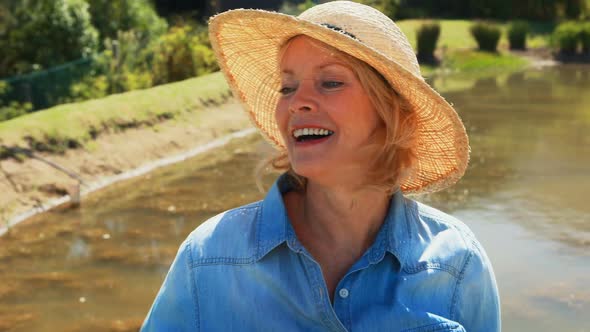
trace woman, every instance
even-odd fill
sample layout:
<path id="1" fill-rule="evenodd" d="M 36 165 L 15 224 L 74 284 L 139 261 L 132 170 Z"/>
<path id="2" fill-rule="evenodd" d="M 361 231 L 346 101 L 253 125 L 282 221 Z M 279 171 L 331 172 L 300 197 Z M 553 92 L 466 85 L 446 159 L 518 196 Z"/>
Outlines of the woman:
<path id="1" fill-rule="evenodd" d="M 442 189 L 456 182 L 465 172 L 469 149 L 464 128 L 454 109 L 422 80 L 416 58 L 407 40 L 392 21 L 373 8 L 348 1 L 334 1 L 311 8 L 296 18 L 276 13 L 253 10 L 235 10 L 215 16 L 210 23 L 210 35 L 219 63 L 235 95 L 239 97 L 257 128 L 280 152 L 271 165 L 285 171 L 262 201 L 224 212 L 199 226 L 183 244 L 142 327 L 142 331 L 500 331 L 499 297 L 492 268 L 485 252 L 465 224 L 441 212 L 403 197 L 403 193 L 424 193 Z"/>

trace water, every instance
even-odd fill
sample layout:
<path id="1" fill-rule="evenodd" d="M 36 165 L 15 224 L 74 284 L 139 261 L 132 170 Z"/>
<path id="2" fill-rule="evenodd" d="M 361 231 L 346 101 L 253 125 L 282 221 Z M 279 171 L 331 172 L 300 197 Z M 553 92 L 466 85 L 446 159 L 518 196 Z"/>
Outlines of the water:
<path id="1" fill-rule="evenodd" d="M 493 264 L 501 295 L 504 331 L 589 331 L 590 293 L 590 205 L 586 202 L 590 194 L 590 67 L 564 66 L 484 79 L 450 77 L 433 79 L 433 83 L 458 108 L 470 135 L 472 151 L 469 170 L 459 184 L 446 191 L 416 198 L 459 217 L 470 226 L 484 246 Z M 253 169 L 270 148 L 256 136 L 234 141 L 224 148 L 204 154 L 190 160 L 111 187 L 87 198 L 79 210 L 58 210 L 38 216 L 16 227 L 6 236 L 0 238 L 0 331 L 137 331 L 150 306 L 181 241 L 204 220 L 220 211 L 262 198 L 253 181 Z"/>

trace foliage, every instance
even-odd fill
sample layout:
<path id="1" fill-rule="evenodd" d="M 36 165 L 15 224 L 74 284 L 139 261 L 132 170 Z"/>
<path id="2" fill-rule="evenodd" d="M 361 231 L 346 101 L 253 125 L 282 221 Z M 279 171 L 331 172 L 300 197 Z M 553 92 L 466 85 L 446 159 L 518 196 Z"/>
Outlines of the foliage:
<path id="1" fill-rule="evenodd" d="M 496 52 L 497 46 L 501 35 L 501 31 L 499 27 L 491 23 L 482 22 L 478 22 L 473 24 L 470 28 L 470 32 L 477 42 L 480 51 Z"/>
<path id="2" fill-rule="evenodd" d="M 398 12 L 400 9 L 400 4 L 403 0 L 357 0 L 355 1 L 372 7 L 377 9 L 389 17 L 393 19 L 398 17 Z"/>
<path id="3" fill-rule="evenodd" d="M 106 77 L 108 88 L 107 93 L 110 94 L 150 87 L 153 85 L 145 59 L 146 55 L 143 51 L 147 45 L 141 38 L 141 34 L 134 31 L 129 31 L 125 32 L 119 31 L 117 34 L 117 39 L 105 39 L 105 49 L 98 61 L 101 70 Z"/>
<path id="4" fill-rule="evenodd" d="M 285 0 L 287 1 L 284 1 L 279 9 L 279 12 L 289 15 L 297 16 L 306 10 L 314 6 L 314 1 L 310 0 L 298 1 L 300 3 L 296 3 L 289 0 Z"/>
<path id="5" fill-rule="evenodd" d="M 87 3 L 83 0 L 23 0 L 13 4 L 14 8 L 4 34 L 0 36 L 0 48 L 4 53 L 0 62 L 0 76 L 9 76 L 50 67 L 90 55 L 96 50 L 98 42 L 98 35 L 96 29 L 92 26 Z"/>
<path id="6" fill-rule="evenodd" d="M 578 22 L 574 21 L 568 21 L 560 24 L 555 30 L 553 36 L 559 50 L 561 54 L 569 55 L 573 55 L 577 53 L 578 45 L 583 36 L 582 31 L 582 24 Z"/>
<path id="7" fill-rule="evenodd" d="M 434 53 L 438 39 L 440 35 L 440 25 L 438 22 L 424 23 L 417 31 L 417 39 L 418 59 L 421 60 L 426 60 L 426 61 L 434 59 Z"/>
<path id="8" fill-rule="evenodd" d="M 169 32 L 148 44 L 135 31 L 118 32 L 116 39 L 106 39 L 103 53 L 96 57 L 95 65 L 92 74 L 81 81 L 71 86 L 70 97 L 64 101 L 79 101 L 98 98 L 115 93 L 147 88 L 157 85 L 182 80 L 219 70 L 208 37 L 207 30 L 201 26 L 182 25 L 172 27 Z"/>
<path id="9" fill-rule="evenodd" d="M 70 86 L 70 96 L 63 99 L 63 102 L 75 102 L 106 97 L 108 94 L 109 86 L 105 75 L 101 75 L 97 76 L 88 76 L 84 78 L 80 81 L 75 83 Z"/>
<path id="10" fill-rule="evenodd" d="M 563 9 L 563 11 L 565 15 L 564 16 L 571 19 L 578 19 L 583 13 L 585 9 L 586 4 L 584 0 L 564 0 L 561 5 Z"/>
<path id="11" fill-rule="evenodd" d="M 525 1 L 503 0 L 358 0 L 381 10 L 388 16 L 395 19 L 434 17 L 445 18 L 479 18 L 508 19 L 512 18 L 542 20 L 550 20 L 563 17 L 576 19 L 589 9 L 585 6 L 585 0 L 529 0 Z"/>
<path id="12" fill-rule="evenodd" d="M 586 55 L 590 55 L 590 22 L 586 21 L 567 21 L 560 24 L 554 31 L 553 37 L 561 54 L 568 55 L 575 55 L 579 50 Z"/>
<path id="13" fill-rule="evenodd" d="M 101 40 L 108 38 L 113 39 L 117 38 L 118 31 L 125 31 L 134 30 L 138 35 L 140 39 L 145 39 L 149 40 L 157 37 L 165 32 L 167 28 L 167 24 L 165 20 L 159 17 L 149 1 L 147 0 L 86 0 L 90 6 L 90 13 L 92 17 L 92 23 L 97 28 L 100 33 Z"/>
<path id="14" fill-rule="evenodd" d="M 20 103 L 15 101 L 5 102 L 3 97 L 9 92 L 10 86 L 5 82 L 0 80 L 0 121 L 4 121 L 13 118 L 26 114 L 32 110 L 32 105 L 29 103 Z"/>
<path id="15" fill-rule="evenodd" d="M 580 39 L 582 47 L 582 52 L 585 54 L 590 55 L 590 22 L 587 21 L 582 24 L 580 34 Z"/>
<path id="16" fill-rule="evenodd" d="M 134 31 L 119 31 L 114 39 L 107 38 L 104 43 L 104 50 L 100 55 L 96 56 L 91 74 L 70 87 L 70 97 L 62 101 L 70 102 L 98 98 L 111 94 L 146 88 L 153 86 L 153 81 L 146 62 L 146 57 L 149 55 L 143 50 L 147 47 L 146 42 L 142 41 L 139 34 Z"/>
<path id="17" fill-rule="evenodd" d="M 152 47 L 153 56 L 152 63 L 154 84 L 160 84 L 177 81 L 215 71 L 219 69 L 206 32 L 204 28 L 192 27 L 188 25 L 172 27 L 169 32 L 158 39 Z"/>
<path id="18" fill-rule="evenodd" d="M 509 44 L 510 49 L 519 50 L 526 50 L 526 37 L 530 30 L 528 23 L 525 21 L 513 21 L 508 27 L 508 34 Z"/>

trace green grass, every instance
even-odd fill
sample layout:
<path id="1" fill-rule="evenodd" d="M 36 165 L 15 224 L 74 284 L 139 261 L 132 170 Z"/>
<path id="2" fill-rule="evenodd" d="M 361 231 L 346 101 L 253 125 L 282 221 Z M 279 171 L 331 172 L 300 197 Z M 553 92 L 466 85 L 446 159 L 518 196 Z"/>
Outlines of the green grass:
<path id="1" fill-rule="evenodd" d="M 35 150 L 57 152 L 63 151 L 69 147 L 83 146 L 92 140 L 94 136 L 103 132 L 124 130 L 126 128 L 146 125 L 150 126 L 167 119 L 173 118 L 186 111 L 192 111 L 211 104 L 220 104 L 230 96 L 227 84 L 222 74 L 218 72 L 196 78 L 143 90 L 139 90 L 113 95 L 100 99 L 61 105 L 6 121 L 0 123 L 0 144 L 9 147 L 31 148 Z M 3 150 L 1 155 L 6 155 L 7 151 Z"/>
<path id="2" fill-rule="evenodd" d="M 482 52 L 478 51 L 458 50 L 448 54 L 444 62 L 445 66 L 461 72 L 478 72 L 490 70 L 499 71 L 497 70 L 506 71 L 517 70 L 522 68 L 528 64 L 527 60 L 517 56 L 509 54 Z"/>

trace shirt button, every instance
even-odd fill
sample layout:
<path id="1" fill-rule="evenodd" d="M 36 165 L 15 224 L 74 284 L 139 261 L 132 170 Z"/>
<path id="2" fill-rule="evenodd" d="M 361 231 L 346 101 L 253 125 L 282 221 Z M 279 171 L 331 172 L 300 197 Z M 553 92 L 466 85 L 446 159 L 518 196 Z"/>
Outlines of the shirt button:
<path id="1" fill-rule="evenodd" d="M 342 298 L 347 298 L 349 295 L 349 291 L 345 288 L 343 288 L 339 290 L 339 296 Z"/>

